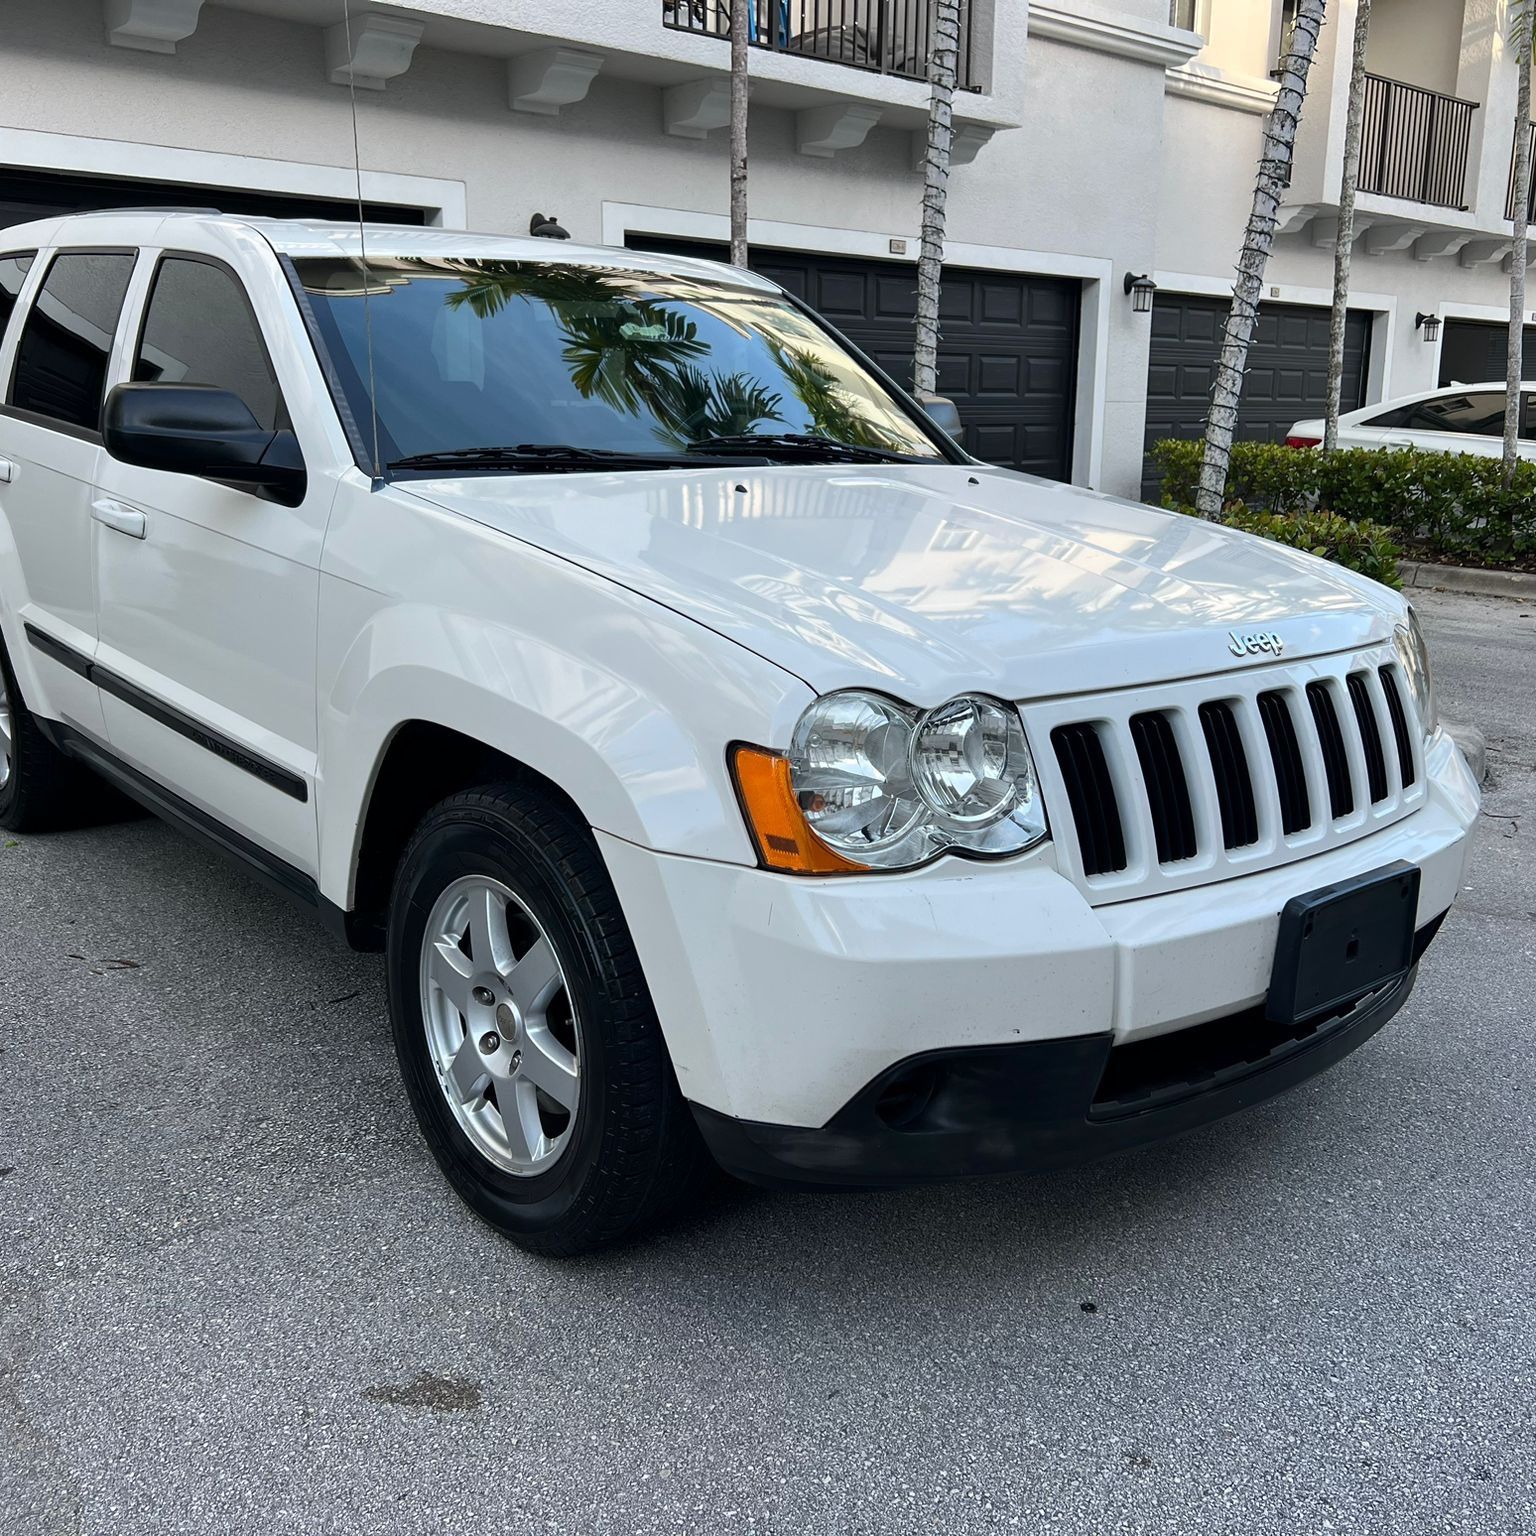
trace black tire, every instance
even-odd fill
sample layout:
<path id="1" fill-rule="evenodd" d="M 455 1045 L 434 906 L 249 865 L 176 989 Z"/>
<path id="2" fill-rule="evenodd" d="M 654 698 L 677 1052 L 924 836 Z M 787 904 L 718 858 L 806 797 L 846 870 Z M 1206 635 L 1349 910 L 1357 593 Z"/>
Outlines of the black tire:
<path id="1" fill-rule="evenodd" d="M 44 736 L 32 714 L 26 708 L 4 645 L 0 640 L 0 675 L 9 704 L 11 728 L 11 772 L 0 790 L 0 828 L 17 833 L 36 833 L 79 825 L 83 818 L 100 809 L 101 803 L 111 793 L 105 784 L 81 765 L 58 751 Z"/>
<path id="2" fill-rule="evenodd" d="M 559 1256 L 576 1255 L 641 1233 L 701 1188 L 711 1166 L 688 1106 L 682 1098 L 628 927 L 591 831 L 565 804 L 537 786 L 501 782 L 454 795 L 428 812 L 410 842 L 397 871 L 388 919 L 387 964 L 391 1020 L 405 1085 L 427 1143 L 452 1186 L 479 1216 L 528 1251 Z M 447 1103 L 429 1047 L 421 997 L 422 946 L 430 911 L 447 886 L 466 876 L 490 877 L 512 890 L 537 920 L 559 957 L 581 1029 L 581 1097 L 567 1146 L 549 1169 L 530 1174 L 504 1172 L 467 1137 Z"/>

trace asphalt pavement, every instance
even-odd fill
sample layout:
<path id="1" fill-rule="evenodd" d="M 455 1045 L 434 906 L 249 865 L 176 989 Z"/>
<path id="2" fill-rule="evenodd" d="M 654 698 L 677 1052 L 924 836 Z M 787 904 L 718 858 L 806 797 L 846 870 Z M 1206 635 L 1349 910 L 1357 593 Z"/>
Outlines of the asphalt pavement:
<path id="1" fill-rule="evenodd" d="M 1385 1032 L 1328 1075 L 1267 1106 L 1173 1144 L 1069 1173 L 864 1197 L 735 1195 L 651 1241 L 573 1264 L 530 1259 L 477 1224 L 442 1182 L 416 1135 L 391 1056 L 380 961 L 347 953 L 291 907 L 150 820 L 0 846 L 0 1531 L 4 1536 L 328 1533 L 905 1533 L 1007 1531 L 1217 1536 L 1536 1532 L 1536 604 L 1418 591 L 1447 711 L 1486 730 L 1492 775 L 1467 888 L 1426 960 L 1414 999 Z"/>

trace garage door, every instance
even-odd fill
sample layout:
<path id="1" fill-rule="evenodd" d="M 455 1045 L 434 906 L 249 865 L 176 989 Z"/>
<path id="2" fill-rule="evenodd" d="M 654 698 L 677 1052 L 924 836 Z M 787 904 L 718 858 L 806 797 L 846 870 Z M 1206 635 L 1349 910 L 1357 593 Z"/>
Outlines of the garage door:
<path id="1" fill-rule="evenodd" d="M 1461 320 L 1445 320 L 1443 328 L 1438 385 L 1502 381 L 1506 379 L 1508 327 L 1499 323 Z M 1527 326 L 1523 338 L 1523 380 L 1536 380 L 1536 327 Z"/>
<path id="2" fill-rule="evenodd" d="M 944 269 L 938 387 L 960 409 L 964 446 L 982 460 L 1062 481 L 1070 480 L 1080 285 L 1065 280 L 954 267 Z M 752 267 L 805 301 L 902 383 L 910 385 L 915 328 L 915 270 L 910 263 L 867 261 L 775 250 L 753 251 Z M 631 232 L 626 238 L 630 247 L 725 259 L 727 252 L 719 246 Z"/>
<path id="3" fill-rule="evenodd" d="M 1240 401 L 1237 436 L 1241 440 L 1281 441 L 1295 420 L 1322 413 L 1326 406 L 1329 311 L 1317 307 L 1267 304 L 1261 308 Z M 1203 433 L 1223 327 L 1229 307 L 1228 300 L 1159 293 L 1154 304 L 1148 375 L 1146 448 L 1163 438 L 1199 438 Z M 1354 310 L 1347 318 L 1341 409 L 1348 411 L 1364 403 L 1370 316 Z M 1144 468 L 1143 496 L 1156 502 L 1158 478 L 1149 457 Z"/>
<path id="4" fill-rule="evenodd" d="M 185 206 L 214 207 L 229 214 L 291 218 L 311 217 L 356 222 L 357 203 L 205 186 L 86 177 L 0 167 L 0 227 L 78 211 L 113 208 Z M 364 203 L 364 212 L 370 220 L 422 225 L 425 216 L 420 208 Z"/>

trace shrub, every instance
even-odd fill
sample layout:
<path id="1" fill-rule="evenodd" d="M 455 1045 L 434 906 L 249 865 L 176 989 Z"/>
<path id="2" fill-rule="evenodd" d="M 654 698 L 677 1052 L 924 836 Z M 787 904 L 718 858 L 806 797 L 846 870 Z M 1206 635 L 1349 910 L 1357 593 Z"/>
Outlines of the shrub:
<path id="1" fill-rule="evenodd" d="M 1506 488 L 1499 458 L 1418 450 L 1298 450 L 1267 443 L 1234 444 L 1227 488 L 1227 506 L 1241 503 L 1246 512 L 1303 517 L 1320 511 L 1359 525 L 1385 529 L 1415 553 L 1477 563 L 1499 563 L 1536 553 L 1536 462 L 1520 461 L 1511 485 Z M 1201 449 L 1200 442 L 1166 440 L 1155 445 L 1153 459 L 1163 473 L 1163 504 L 1177 510 L 1193 509 Z"/>

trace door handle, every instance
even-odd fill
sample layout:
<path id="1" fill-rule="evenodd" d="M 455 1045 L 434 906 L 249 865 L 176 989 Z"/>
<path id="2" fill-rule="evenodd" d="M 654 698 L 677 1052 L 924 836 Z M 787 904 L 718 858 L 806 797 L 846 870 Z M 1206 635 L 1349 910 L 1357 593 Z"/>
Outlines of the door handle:
<path id="1" fill-rule="evenodd" d="M 92 502 L 92 515 L 98 522 L 129 537 L 142 540 L 146 537 L 146 513 L 109 498 L 104 498 Z"/>
<path id="2" fill-rule="evenodd" d="M 8 459 L 0 458 L 0 483 L 10 483 L 13 479 L 15 466 Z"/>
<path id="3" fill-rule="evenodd" d="M 1417 446 L 1412 439 L 1387 437 L 1382 439 L 1382 445 L 1386 448 L 1395 450 L 1406 449 L 1412 449 Z"/>

